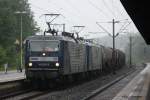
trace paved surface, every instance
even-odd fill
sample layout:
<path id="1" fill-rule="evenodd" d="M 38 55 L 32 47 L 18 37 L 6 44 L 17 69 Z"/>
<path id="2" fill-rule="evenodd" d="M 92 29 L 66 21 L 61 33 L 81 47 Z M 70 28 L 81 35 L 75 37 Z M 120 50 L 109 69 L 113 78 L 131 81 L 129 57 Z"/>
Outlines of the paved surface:
<path id="1" fill-rule="evenodd" d="M 148 93 L 149 92 L 148 88 L 149 90 L 150 78 L 150 64 L 148 63 L 146 68 L 140 73 L 126 86 L 113 100 L 147 100 Z M 148 100 L 150 100 L 150 98 L 148 98 Z"/>
<path id="2" fill-rule="evenodd" d="M 7 82 L 20 80 L 25 79 L 25 74 L 24 69 L 22 72 L 18 72 L 15 70 L 12 71 L 8 71 L 6 75 L 5 72 L 0 71 L 0 83 L 2 83 Z"/>
<path id="3" fill-rule="evenodd" d="M 133 79 L 134 79 L 135 76 L 138 75 L 143 68 L 137 68 L 139 69 L 135 69 L 137 70 L 128 76 L 124 78 L 120 81 L 117 83 L 113 85 L 109 88 L 103 92 L 94 97 L 95 98 L 89 99 L 92 100 L 112 100 L 125 86 Z M 116 99 L 119 100 L 125 100 L 123 99 Z"/>

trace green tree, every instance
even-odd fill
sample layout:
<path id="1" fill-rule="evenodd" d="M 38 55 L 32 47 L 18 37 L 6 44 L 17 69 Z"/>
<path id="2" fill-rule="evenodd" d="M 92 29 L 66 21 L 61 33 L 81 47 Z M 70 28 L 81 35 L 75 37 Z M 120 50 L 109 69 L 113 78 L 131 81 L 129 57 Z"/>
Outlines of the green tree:
<path id="1" fill-rule="evenodd" d="M 15 52 L 15 47 L 14 43 L 17 38 L 20 42 L 20 27 L 21 25 L 20 20 L 20 16 L 19 14 L 15 14 L 15 12 L 20 11 L 24 11 L 27 13 L 22 16 L 23 18 L 22 22 L 23 24 L 23 40 L 28 36 L 33 34 L 34 32 L 35 34 L 36 25 L 35 21 L 33 19 L 33 14 L 30 9 L 30 7 L 28 3 L 28 0 L 0 0 L 0 64 L 4 64 L 2 63 L 7 59 L 9 62 L 10 63 L 14 65 L 14 64 L 16 61 L 16 59 L 11 59 L 14 58 L 15 58 L 19 56 L 20 55 Z"/>
<path id="2" fill-rule="evenodd" d="M 3 63 L 4 64 L 7 59 L 5 50 L 3 50 L 5 49 L 0 46 L 0 65 L 1 67 Z"/>

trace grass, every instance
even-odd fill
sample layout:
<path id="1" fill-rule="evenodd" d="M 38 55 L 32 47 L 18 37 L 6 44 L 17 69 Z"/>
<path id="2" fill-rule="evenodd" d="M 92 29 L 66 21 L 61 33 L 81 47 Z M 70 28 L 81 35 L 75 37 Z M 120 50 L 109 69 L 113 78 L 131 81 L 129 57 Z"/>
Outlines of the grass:
<path id="1" fill-rule="evenodd" d="M 0 71 L 4 71 L 4 67 L 0 66 Z"/>

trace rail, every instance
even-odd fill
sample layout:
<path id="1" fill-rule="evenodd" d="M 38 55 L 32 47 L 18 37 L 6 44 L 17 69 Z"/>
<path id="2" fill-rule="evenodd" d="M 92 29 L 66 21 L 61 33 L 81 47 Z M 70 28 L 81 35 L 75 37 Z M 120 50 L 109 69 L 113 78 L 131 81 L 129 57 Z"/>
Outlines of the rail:
<path id="1" fill-rule="evenodd" d="M 135 71 L 131 71 L 129 72 L 125 74 L 124 74 L 111 82 L 101 87 L 94 91 L 90 94 L 83 98 L 82 100 L 89 100 L 101 93 L 110 87 L 123 79 Z"/>

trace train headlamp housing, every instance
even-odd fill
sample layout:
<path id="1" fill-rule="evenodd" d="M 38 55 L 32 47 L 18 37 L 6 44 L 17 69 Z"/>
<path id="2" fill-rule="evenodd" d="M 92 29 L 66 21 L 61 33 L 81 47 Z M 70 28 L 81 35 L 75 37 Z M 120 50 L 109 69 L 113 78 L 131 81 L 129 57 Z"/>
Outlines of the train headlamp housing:
<path id="1" fill-rule="evenodd" d="M 45 54 L 47 53 L 42 53 L 43 56 L 47 55 Z"/>
<path id="2" fill-rule="evenodd" d="M 60 64 L 58 62 L 54 65 L 58 67 L 59 67 Z"/>
<path id="3" fill-rule="evenodd" d="M 29 65 L 30 68 L 32 65 L 31 61 L 28 65 Z"/>

